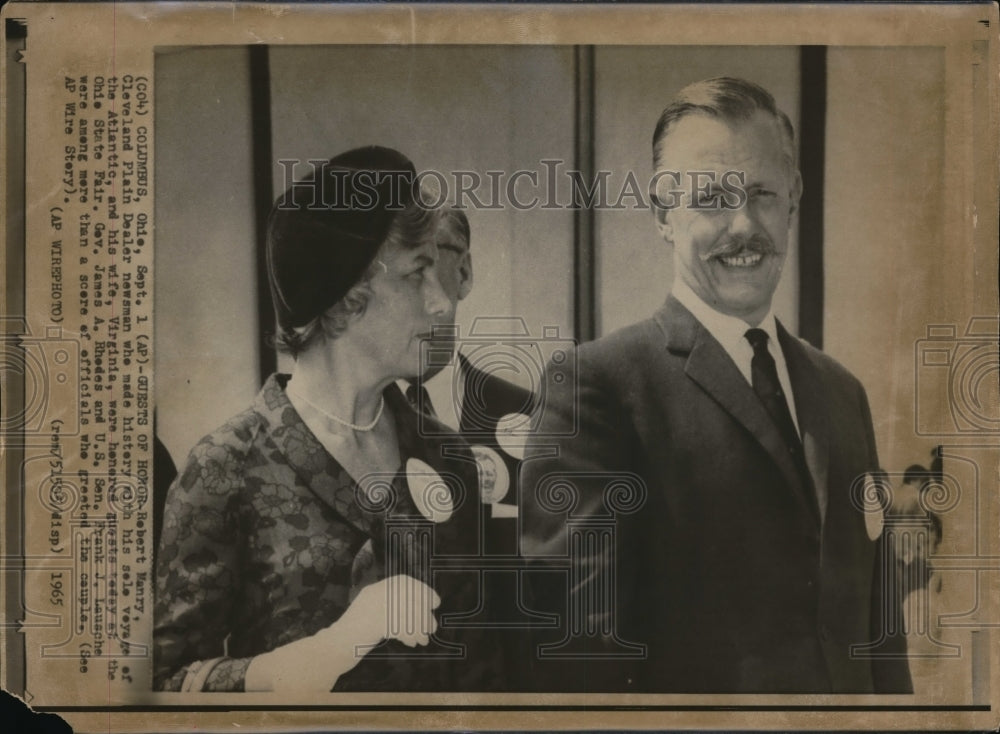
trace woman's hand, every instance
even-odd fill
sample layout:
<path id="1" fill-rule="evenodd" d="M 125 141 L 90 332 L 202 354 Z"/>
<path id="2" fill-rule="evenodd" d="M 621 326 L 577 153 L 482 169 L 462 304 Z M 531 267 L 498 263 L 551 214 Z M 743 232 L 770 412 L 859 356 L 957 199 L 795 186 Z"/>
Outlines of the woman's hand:
<path id="1" fill-rule="evenodd" d="M 408 575 L 396 575 L 379 581 L 364 588 L 338 621 L 316 636 L 320 637 L 339 629 L 352 630 L 348 634 L 360 645 L 374 645 L 385 639 L 396 639 L 410 647 L 428 644 L 429 638 L 437 629 L 437 621 L 433 612 L 440 604 L 440 597 L 430 586 Z"/>
<path id="2" fill-rule="evenodd" d="M 244 688 L 248 691 L 330 691 L 339 677 L 353 668 L 370 649 L 385 639 L 396 639 L 410 647 L 427 644 L 438 627 L 434 612 L 441 602 L 439 595 L 425 583 L 406 575 L 397 575 L 379 581 L 364 588 L 338 620 L 312 636 L 289 643 L 254 658 L 247 669 Z"/>

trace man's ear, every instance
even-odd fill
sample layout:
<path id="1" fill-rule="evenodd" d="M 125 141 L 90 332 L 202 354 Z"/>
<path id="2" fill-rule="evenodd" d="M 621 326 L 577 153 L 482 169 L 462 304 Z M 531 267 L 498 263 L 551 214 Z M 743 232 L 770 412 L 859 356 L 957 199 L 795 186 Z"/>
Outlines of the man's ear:
<path id="1" fill-rule="evenodd" d="M 473 285 L 473 272 L 471 252 L 467 250 L 462 256 L 458 266 L 459 276 L 458 300 L 463 300 L 471 292 Z"/>
<path id="2" fill-rule="evenodd" d="M 653 210 L 658 230 L 662 239 L 666 242 L 672 244 L 673 238 L 672 225 L 670 219 L 670 210 L 660 206 L 654 205 Z"/>
<path id="3" fill-rule="evenodd" d="M 800 171 L 797 168 L 794 172 L 794 179 L 789 196 L 789 215 L 790 217 L 794 215 L 798 209 L 799 204 L 803 189 L 803 184 Z"/>

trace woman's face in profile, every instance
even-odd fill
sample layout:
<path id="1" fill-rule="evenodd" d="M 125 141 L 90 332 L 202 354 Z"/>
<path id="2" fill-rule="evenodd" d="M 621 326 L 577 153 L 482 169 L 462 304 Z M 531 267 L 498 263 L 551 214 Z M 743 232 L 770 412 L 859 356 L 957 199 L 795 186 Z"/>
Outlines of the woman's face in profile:
<path id="1" fill-rule="evenodd" d="M 359 341 L 367 346 L 369 354 L 382 369 L 383 375 L 395 378 L 414 377 L 420 374 L 421 342 L 430 338 L 433 324 L 438 323 L 449 314 L 453 307 L 439 280 L 436 268 L 437 248 L 433 237 L 416 247 L 406 248 L 392 244 L 384 244 L 376 259 L 381 264 L 370 284 L 371 292 L 365 313 L 349 327 Z"/>

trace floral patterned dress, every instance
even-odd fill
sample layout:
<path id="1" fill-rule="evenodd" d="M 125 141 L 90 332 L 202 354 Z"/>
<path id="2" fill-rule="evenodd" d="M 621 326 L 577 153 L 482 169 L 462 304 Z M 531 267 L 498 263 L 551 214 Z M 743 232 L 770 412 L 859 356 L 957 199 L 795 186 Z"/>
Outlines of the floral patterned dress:
<path id="1" fill-rule="evenodd" d="M 408 495 L 404 471 L 392 478 L 393 503 L 375 506 L 359 495 L 356 483 L 314 437 L 282 390 L 288 376 L 276 375 L 269 378 L 251 407 L 199 442 L 167 495 L 160 549 L 157 558 L 154 645 L 154 690 L 180 691 L 196 680 L 198 691 L 240 691 L 252 657 L 317 632 L 339 619 L 360 588 L 386 576 L 385 541 L 387 525 L 422 522 Z M 448 627 L 446 617 L 467 615 L 479 602 L 479 573 L 471 565 L 444 573 L 431 572 L 430 555 L 473 558 L 481 552 L 479 496 L 473 455 L 457 436 L 427 438 L 419 433 L 417 415 L 393 385 L 385 393 L 388 408 L 395 413 L 402 463 L 412 457 L 425 461 L 445 478 L 456 508 L 451 518 L 421 535 L 426 541 L 410 547 L 402 569 L 435 587 L 442 599 L 439 631 L 429 647 L 410 649 L 395 641 L 385 642 L 337 681 L 336 690 L 492 690 L 498 687 L 499 651 L 488 631 Z"/>

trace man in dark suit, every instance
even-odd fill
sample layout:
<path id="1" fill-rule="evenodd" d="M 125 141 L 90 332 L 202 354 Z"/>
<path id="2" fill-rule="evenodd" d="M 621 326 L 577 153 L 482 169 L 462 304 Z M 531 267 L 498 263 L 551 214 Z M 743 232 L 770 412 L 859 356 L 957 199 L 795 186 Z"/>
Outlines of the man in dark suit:
<path id="1" fill-rule="evenodd" d="M 770 307 L 786 258 L 790 226 L 801 192 L 791 124 L 766 90 L 743 80 L 720 78 L 690 85 L 664 110 L 654 135 L 657 228 L 673 255 L 675 278 L 670 298 L 653 317 L 578 348 L 575 376 L 553 385 L 542 407 L 542 430 L 522 469 L 524 550 L 550 570 L 536 575 L 535 602 L 540 610 L 559 613 L 565 622 L 553 636 L 540 635 L 533 673 L 542 689 L 651 692 L 834 693 L 909 692 L 910 682 L 898 612 L 883 571 L 893 565 L 861 498 L 864 475 L 878 468 L 872 421 L 863 385 L 837 362 L 788 333 Z"/>
<path id="2" fill-rule="evenodd" d="M 537 404 L 533 393 L 492 373 L 487 367 L 504 365 L 493 349 L 485 349 L 484 367 L 477 366 L 477 349 L 467 358 L 455 338 L 454 322 L 457 306 L 471 292 L 473 281 L 470 226 L 464 211 L 446 207 L 441 213 L 437 236 L 438 257 L 436 274 L 453 307 L 435 328 L 435 335 L 424 351 L 424 369 L 420 378 L 399 384 L 417 411 L 436 418 L 422 425 L 430 433 L 445 427 L 459 433 L 469 445 L 477 462 L 482 509 L 480 554 L 483 560 L 479 606 L 460 619 L 445 622 L 491 628 L 504 652 L 502 677 L 509 689 L 519 688 L 529 651 L 524 631 L 535 619 L 523 610 L 517 544 L 517 519 L 519 507 L 518 476 L 522 451 L 517 439 L 505 440 L 504 431 L 509 427 L 522 434 Z"/>
<path id="3" fill-rule="evenodd" d="M 533 393 L 476 365 L 475 353 L 472 359 L 465 356 L 455 338 L 454 320 L 458 303 L 470 294 L 474 281 L 471 252 L 471 232 L 467 216 L 462 210 L 450 207 L 442 210 L 437 235 L 438 260 L 436 264 L 437 276 L 452 306 L 451 312 L 436 325 L 434 338 L 424 351 L 425 361 L 420 378 L 400 385 L 413 405 L 422 412 L 434 416 L 438 422 L 462 435 L 475 450 L 488 449 L 479 453 L 481 468 L 490 476 L 483 476 L 484 504 L 492 506 L 492 517 L 498 519 L 513 519 L 517 510 L 516 481 L 520 452 L 502 444 L 497 429 L 503 430 L 502 419 L 531 415 L 536 404 Z M 515 553 L 516 538 L 511 524 L 511 532 L 494 533 L 504 536 L 502 553 Z"/>

